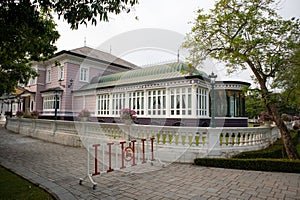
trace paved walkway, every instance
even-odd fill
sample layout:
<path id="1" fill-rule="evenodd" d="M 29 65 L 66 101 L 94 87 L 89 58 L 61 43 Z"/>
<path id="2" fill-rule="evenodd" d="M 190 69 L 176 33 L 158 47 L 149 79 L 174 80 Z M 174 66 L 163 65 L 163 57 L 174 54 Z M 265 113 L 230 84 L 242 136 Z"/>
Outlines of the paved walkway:
<path id="1" fill-rule="evenodd" d="M 10 132 L 0 126 L 0 165 L 10 169 L 55 194 L 58 198 L 63 200 L 82 199 L 181 199 L 291 199 L 300 199 L 300 174 L 278 173 L 224 169 L 202 167 L 184 164 L 170 164 L 163 168 L 157 168 L 157 166 L 145 166 L 146 172 L 135 170 L 130 172 L 118 171 L 97 176 L 93 179 L 99 184 L 93 191 L 91 183 L 86 182 L 80 185 L 78 179 L 84 177 L 86 172 L 86 150 L 83 148 L 76 148 L 45 142 Z"/>

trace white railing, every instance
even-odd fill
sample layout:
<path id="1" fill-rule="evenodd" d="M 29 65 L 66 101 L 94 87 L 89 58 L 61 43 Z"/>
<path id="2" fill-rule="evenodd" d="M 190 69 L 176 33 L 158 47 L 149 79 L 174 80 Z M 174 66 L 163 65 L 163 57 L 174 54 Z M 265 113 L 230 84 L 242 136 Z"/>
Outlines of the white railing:
<path id="1" fill-rule="evenodd" d="M 177 127 L 145 125 L 130 125 L 107 123 L 83 122 L 76 121 L 44 120 L 38 119 L 12 118 L 7 120 L 7 129 L 20 133 L 49 141 L 75 146 L 85 146 L 86 143 L 92 143 L 100 140 L 105 142 L 112 141 L 125 140 L 144 138 L 149 138 L 154 137 L 158 149 L 162 151 L 168 151 L 175 154 L 167 156 L 177 158 L 184 154 L 183 160 L 192 160 L 197 157 L 229 157 L 241 152 L 262 149 L 273 143 L 279 136 L 277 127 L 255 127 L 251 128 L 245 127 L 230 128 L 220 127 L 215 128 L 193 127 Z M 184 155 L 189 151 L 189 155 Z"/>

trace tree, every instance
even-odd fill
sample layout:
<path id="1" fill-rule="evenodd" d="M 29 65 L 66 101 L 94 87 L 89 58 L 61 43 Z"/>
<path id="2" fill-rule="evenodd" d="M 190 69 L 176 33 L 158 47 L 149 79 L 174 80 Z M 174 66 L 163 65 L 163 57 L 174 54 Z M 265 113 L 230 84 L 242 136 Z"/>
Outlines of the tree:
<path id="1" fill-rule="evenodd" d="M 69 1 L 61 0 L 34 0 L 33 3 L 35 6 L 39 7 L 47 12 L 48 14 L 53 11 L 58 14 L 59 17 L 63 17 L 71 26 L 72 29 L 77 29 L 79 24 L 83 24 L 87 25 L 87 22 L 91 22 L 92 24 L 96 25 L 98 20 L 101 21 L 109 21 L 109 16 L 108 18 L 109 13 L 115 14 L 119 14 L 124 11 L 128 13 L 130 12 L 132 7 L 138 3 L 138 0 L 78 0 L 67 0 Z"/>
<path id="2" fill-rule="evenodd" d="M 0 3 L 0 32 L 1 30 L 0 39 L 0 96 L 5 93 L 9 93 L 14 90 L 15 86 L 19 83 L 27 83 L 30 77 L 37 76 L 36 72 L 28 64 L 29 62 L 34 60 L 39 61 L 47 58 L 53 54 L 56 49 L 54 45 L 55 41 L 59 38 L 59 34 L 55 29 L 55 25 L 50 16 L 45 13 L 37 11 L 35 7 L 29 2 L 25 1 L 19 4 L 15 3 L 5 2 Z"/>
<path id="3" fill-rule="evenodd" d="M 276 99 L 270 89 L 270 83 L 284 68 L 290 66 L 290 60 L 300 40 L 299 24 L 299 19 L 285 20 L 277 14 L 276 10 L 277 2 L 274 0 L 219 0 L 214 7 L 209 13 L 205 14 L 203 10 L 198 10 L 198 15 L 191 32 L 187 36 L 183 46 L 189 49 L 191 62 L 198 63 L 208 56 L 225 62 L 227 69 L 231 72 L 242 69 L 250 68 L 258 84 L 265 107 L 280 130 L 287 154 L 290 159 L 299 159 L 294 145 L 293 145 L 289 131 L 280 116 L 276 104 Z"/>
<path id="4" fill-rule="evenodd" d="M 291 58 L 290 63 L 290 65 L 283 68 L 278 75 L 274 81 L 273 87 L 278 88 L 282 90 L 281 97 L 282 103 L 282 107 L 285 108 L 290 111 L 290 113 L 286 111 L 284 112 L 293 115 L 299 115 L 300 107 L 300 81 L 299 83 L 300 77 L 300 44 L 299 46 L 295 53 Z"/>
<path id="5" fill-rule="evenodd" d="M 0 2 L 0 96 L 5 93 L 11 93 L 19 82 L 26 84 L 31 77 L 37 76 L 36 72 L 31 68 L 29 63 L 33 61 L 40 61 L 45 60 L 52 56 L 57 49 L 55 43 L 59 37 L 59 34 L 56 30 L 56 25 L 53 20 L 52 14 L 57 13 L 60 18 L 64 18 L 70 25 L 71 29 L 77 29 L 80 24 L 86 24 L 89 22 L 94 25 L 99 21 L 108 21 L 108 13 L 118 14 L 123 11 L 129 12 L 131 7 L 137 3 L 137 0 L 75 0 L 13 0 L 4 0 Z"/>
<path id="6" fill-rule="evenodd" d="M 261 112 L 265 111 L 262 100 L 261 99 L 261 95 L 259 91 L 254 89 L 254 90 L 249 89 L 248 92 L 246 100 L 246 115 L 250 118 L 257 118 L 260 114 Z"/>

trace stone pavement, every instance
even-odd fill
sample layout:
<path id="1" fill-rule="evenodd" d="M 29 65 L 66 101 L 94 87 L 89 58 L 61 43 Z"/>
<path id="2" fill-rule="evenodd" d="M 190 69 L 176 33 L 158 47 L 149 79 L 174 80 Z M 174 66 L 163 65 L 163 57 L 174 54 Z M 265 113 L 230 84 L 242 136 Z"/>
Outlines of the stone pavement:
<path id="1" fill-rule="evenodd" d="M 95 176 L 94 179 L 98 184 L 95 190 L 92 189 L 92 184 L 84 181 L 83 185 L 79 185 L 79 178 L 83 178 L 86 173 L 86 149 L 82 148 L 75 148 L 46 142 L 10 132 L 2 127 L 0 127 L 0 164 L 53 193 L 59 199 L 65 200 L 80 199 L 193 199 L 296 199 L 300 199 L 300 174 L 278 173 L 224 169 L 202 167 L 184 164 L 171 164 L 162 168 L 155 166 L 145 166 L 144 172 L 138 170 L 118 171 L 104 174 L 100 176 Z"/>

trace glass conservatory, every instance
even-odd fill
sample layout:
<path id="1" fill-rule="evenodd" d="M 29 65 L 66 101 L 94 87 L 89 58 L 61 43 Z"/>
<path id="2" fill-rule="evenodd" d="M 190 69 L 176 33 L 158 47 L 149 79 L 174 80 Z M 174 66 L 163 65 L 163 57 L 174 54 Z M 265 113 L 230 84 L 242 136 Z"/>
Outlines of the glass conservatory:
<path id="1" fill-rule="evenodd" d="M 138 114 L 135 123 L 144 124 L 175 126 L 200 126 L 204 127 L 209 126 L 211 110 L 210 108 L 211 102 L 210 96 L 211 92 L 210 81 L 206 73 L 195 70 L 191 70 L 188 65 L 181 63 L 170 63 L 168 64 L 160 65 L 104 76 L 95 77 L 90 83 L 73 93 L 74 102 L 78 108 L 83 107 L 93 111 L 95 117 L 100 122 L 121 123 L 120 116 L 120 110 L 124 108 L 129 108 L 133 110 Z M 245 117 L 245 97 L 241 91 L 242 87 L 251 85 L 245 82 L 231 81 L 222 82 L 217 81 L 215 85 L 215 103 L 216 107 L 215 112 L 217 126 L 247 126 L 247 117 Z M 86 99 L 83 103 L 79 100 Z"/>

